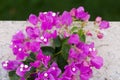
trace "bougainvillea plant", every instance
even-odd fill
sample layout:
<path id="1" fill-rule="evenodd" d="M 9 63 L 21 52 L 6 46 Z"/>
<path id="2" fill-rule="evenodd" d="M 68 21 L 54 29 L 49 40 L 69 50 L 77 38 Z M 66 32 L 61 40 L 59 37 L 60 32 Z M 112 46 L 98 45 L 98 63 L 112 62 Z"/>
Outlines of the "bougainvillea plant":
<path id="1" fill-rule="evenodd" d="M 61 14 L 50 11 L 48 12 L 40 12 L 38 16 L 34 15 L 35 14 L 30 14 L 28 21 L 31 25 L 26 27 L 25 31 L 26 33 L 21 32 L 23 31 L 18 31 L 12 38 L 10 48 L 12 49 L 13 53 L 16 57 L 16 59 L 14 60 L 9 60 L 2 62 L 2 64 L 3 68 L 7 70 L 9 74 L 10 80 L 89 80 L 93 75 L 93 68 L 100 69 L 103 65 L 103 58 L 99 56 L 98 57 L 97 51 L 93 42 L 86 43 L 86 37 L 90 37 L 94 36 L 93 33 L 95 33 L 96 38 L 101 39 L 103 38 L 104 34 L 105 33 L 101 32 L 110 27 L 109 22 L 104 20 L 103 21 L 101 17 L 97 17 L 95 21 L 94 22 L 94 30 L 90 31 L 91 30 L 85 30 L 85 29 L 90 17 L 90 14 L 84 10 L 84 9 L 81 5 L 78 9 L 74 8 L 70 11 L 71 12 L 65 11 Z M 76 21 L 79 23 L 78 26 L 74 26 L 72 23 Z"/>

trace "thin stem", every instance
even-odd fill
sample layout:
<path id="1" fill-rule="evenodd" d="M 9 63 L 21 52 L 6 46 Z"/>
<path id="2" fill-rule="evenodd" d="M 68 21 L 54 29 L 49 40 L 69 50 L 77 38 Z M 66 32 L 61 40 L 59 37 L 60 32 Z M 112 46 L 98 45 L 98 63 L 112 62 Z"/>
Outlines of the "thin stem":
<path id="1" fill-rule="evenodd" d="M 63 52 L 61 51 L 60 51 L 56 53 L 55 56 L 59 55 L 59 54 Z"/>
<path id="2" fill-rule="evenodd" d="M 51 64 L 53 62 L 55 57 L 63 52 L 61 51 L 60 51 L 56 53 L 52 58 L 50 62 Z"/>

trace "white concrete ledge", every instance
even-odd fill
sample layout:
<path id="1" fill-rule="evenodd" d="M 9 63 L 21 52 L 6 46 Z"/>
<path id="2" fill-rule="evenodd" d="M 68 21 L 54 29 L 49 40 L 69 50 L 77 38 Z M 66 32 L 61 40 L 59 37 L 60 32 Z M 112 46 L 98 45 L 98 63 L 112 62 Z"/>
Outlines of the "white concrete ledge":
<path id="1" fill-rule="evenodd" d="M 120 80 L 120 22 L 111 22 L 110 25 L 111 23 L 111 28 L 107 30 L 106 31 L 107 35 L 105 36 L 103 40 L 99 40 L 95 38 L 91 39 L 95 41 L 96 47 L 98 49 L 99 55 L 101 55 L 104 59 L 104 66 L 99 70 L 94 70 L 94 75 L 92 79 L 90 80 Z M 1 64 L 1 62 L 8 59 L 12 59 L 14 58 L 12 54 L 12 52 L 9 47 L 10 41 L 12 37 L 13 34 L 18 30 L 24 30 L 25 28 L 28 24 L 27 22 L 23 21 L 0 21 L 0 80 L 9 80 L 8 75 L 7 77 L 7 73 L 6 71 L 2 69 Z M 89 23 L 88 24 L 89 27 L 93 27 L 92 23 L 91 22 Z M 75 23 L 76 25 L 78 24 L 76 23 Z"/>

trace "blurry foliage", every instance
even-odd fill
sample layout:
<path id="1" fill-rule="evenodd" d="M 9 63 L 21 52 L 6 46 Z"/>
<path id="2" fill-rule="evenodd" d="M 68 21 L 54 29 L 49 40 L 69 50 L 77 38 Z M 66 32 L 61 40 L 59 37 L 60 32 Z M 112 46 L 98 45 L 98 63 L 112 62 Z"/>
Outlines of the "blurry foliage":
<path id="1" fill-rule="evenodd" d="M 80 6 L 84 6 L 86 10 L 87 11 L 92 15 L 91 20 L 95 20 L 93 19 L 97 16 L 101 16 L 104 18 L 102 19 L 112 20 L 117 21 L 115 20 L 120 20 L 120 0 L 0 0 L 0 20 L 26 20 L 28 18 L 29 14 L 33 13 L 37 15 L 38 15 L 40 11 L 48 11 L 63 12 L 65 10 L 69 10 L 74 7 L 78 8 L 76 7 Z"/>

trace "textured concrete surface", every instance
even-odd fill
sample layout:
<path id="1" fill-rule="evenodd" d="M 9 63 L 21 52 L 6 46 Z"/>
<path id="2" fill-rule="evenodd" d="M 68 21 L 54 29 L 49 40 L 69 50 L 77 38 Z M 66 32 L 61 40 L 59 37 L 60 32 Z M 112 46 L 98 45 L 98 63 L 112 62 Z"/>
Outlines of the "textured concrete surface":
<path id="1" fill-rule="evenodd" d="M 98 54 L 102 56 L 104 59 L 104 65 L 100 70 L 96 70 L 95 68 L 94 73 L 94 75 L 92 79 L 90 80 L 120 80 L 120 22 L 111 22 L 110 25 L 111 23 L 111 28 L 107 30 L 106 29 L 106 34 L 103 40 L 98 40 L 98 39 L 94 37 L 91 39 L 88 38 L 88 41 L 94 40 L 96 45 L 96 47 L 98 50 Z M 1 64 L 2 61 L 9 59 L 14 59 L 14 55 L 13 57 L 12 52 L 10 48 L 9 47 L 10 41 L 12 37 L 13 34 L 18 30 L 24 30 L 24 29 L 28 24 L 27 22 L 23 21 L 0 21 L 0 80 L 9 80 L 8 75 L 7 77 L 7 73 L 6 71 L 2 69 Z M 93 25 L 91 22 L 89 23 L 88 24 L 89 27 L 93 27 Z M 76 22 L 74 25 L 77 24 Z"/>

